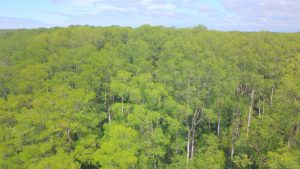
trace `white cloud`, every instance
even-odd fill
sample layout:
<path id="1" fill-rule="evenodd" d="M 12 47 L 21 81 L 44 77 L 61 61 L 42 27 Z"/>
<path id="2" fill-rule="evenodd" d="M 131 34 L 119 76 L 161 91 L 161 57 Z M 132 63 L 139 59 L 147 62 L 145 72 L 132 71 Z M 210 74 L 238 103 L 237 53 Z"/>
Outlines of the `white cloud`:
<path id="1" fill-rule="evenodd" d="M 72 3 L 70 4 L 83 5 L 92 5 L 98 2 L 101 2 L 101 0 L 68 0 L 68 2 Z"/>
<path id="2" fill-rule="evenodd" d="M 63 2 L 65 6 L 63 13 L 64 12 L 68 14 L 82 14 L 80 15 L 89 14 L 99 14 L 104 11 L 116 11 L 123 12 L 130 11 L 134 10 L 130 8 L 120 7 L 113 5 L 107 3 L 102 0 L 66 0 Z"/>
<path id="3" fill-rule="evenodd" d="M 123 12 L 128 11 L 130 10 L 130 9 L 118 7 L 113 6 L 100 3 L 96 3 L 95 5 L 97 9 L 101 10 L 99 11 L 104 10 L 110 10 L 121 11 L 125 11 Z"/>
<path id="4" fill-rule="evenodd" d="M 176 8 L 173 4 L 169 3 L 157 3 L 151 0 L 141 0 L 141 2 L 139 4 L 143 5 L 146 9 L 150 10 L 154 10 L 161 9 L 171 10 Z"/>
<path id="5" fill-rule="evenodd" d="M 241 0 L 221 0 L 224 7 L 227 12 L 230 13 L 223 21 L 229 23 L 241 26 L 247 26 L 248 29 L 257 29 L 274 30 L 278 31 L 285 30 L 288 28 L 291 30 L 300 30 L 300 0 L 249 0 L 245 1 Z"/>

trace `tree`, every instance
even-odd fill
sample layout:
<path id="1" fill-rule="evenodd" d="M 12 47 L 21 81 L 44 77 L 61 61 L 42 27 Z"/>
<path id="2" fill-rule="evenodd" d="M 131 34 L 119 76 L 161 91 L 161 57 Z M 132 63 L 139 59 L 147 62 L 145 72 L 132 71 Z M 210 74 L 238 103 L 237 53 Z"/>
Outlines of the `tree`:
<path id="1" fill-rule="evenodd" d="M 267 164 L 270 169 L 281 169 L 296 168 L 294 169 L 300 168 L 299 157 L 299 151 L 294 150 L 290 150 L 286 148 L 281 148 L 283 149 L 279 149 L 275 152 L 269 152 L 268 155 L 268 160 Z"/>
<path id="2" fill-rule="evenodd" d="M 198 149 L 193 166 L 196 168 L 213 169 L 220 169 L 224 168 L 225 164 L 225 159 L 224 152 L 221 150 L 219 150 L 218 139 L 215 135 L 203 135 L 202 139 L 201 140 L 201 144 L 203 147 Z"/>
<path id="3" fill-rule="evenodd" d="M 138 145 L 138 133 L 134 129 L 126 127 L 122 125 L 118 124 L 112 124 L 106 126 L 104 135 L 100 142 L 100 148 L 94 152 L 94 162 L 100 165 L 102 168 L 107 169 L 114 168 L 119 169 L 123 169 L 134 168 L 137 164 L 138 159 L 136 155 L 139 148 Z"/>

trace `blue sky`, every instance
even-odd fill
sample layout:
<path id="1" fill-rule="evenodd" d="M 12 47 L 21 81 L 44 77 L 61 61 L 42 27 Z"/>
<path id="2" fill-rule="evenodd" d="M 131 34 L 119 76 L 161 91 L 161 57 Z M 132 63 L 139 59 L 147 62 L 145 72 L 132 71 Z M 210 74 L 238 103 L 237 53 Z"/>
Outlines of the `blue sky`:
<path id="1" fill-rule="evenodd" d="M 115 25 L 136 27 L 143 24 L 160 25 L 180 27 L 191 27 L 201 23 L 211 29 L 224 30 L 258 31 L 265 30 L 270 31 L 295 32 L 300 31 L 300 0 L 0 0 L 0 29 L 17 28 L 30 28 L 59 26 L 78 25 L 87 25 L 102 26 Z"/>

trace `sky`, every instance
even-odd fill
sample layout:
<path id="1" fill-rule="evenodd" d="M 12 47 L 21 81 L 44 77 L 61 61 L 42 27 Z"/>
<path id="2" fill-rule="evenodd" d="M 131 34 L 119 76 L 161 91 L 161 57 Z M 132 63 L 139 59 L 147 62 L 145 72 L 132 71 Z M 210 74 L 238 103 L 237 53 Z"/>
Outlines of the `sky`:
<path id="1" fill-rule="evenodd" d="M 199 24 L 205 25 L 210 29 L 226 31 L 238 30 L 241 31 L 262 31 L 285 32 L 300 32 L 300 0 L 0 0 L 0 29 L 30 28 L 49 27 L 53 27 L 58 26 L 63 27 L 71 25 L 82 25 L 105 26 L 115 25 L 137 27 L 144 24 L 157 25 L 162 25 L 170 27 L 192 27 Z"/>

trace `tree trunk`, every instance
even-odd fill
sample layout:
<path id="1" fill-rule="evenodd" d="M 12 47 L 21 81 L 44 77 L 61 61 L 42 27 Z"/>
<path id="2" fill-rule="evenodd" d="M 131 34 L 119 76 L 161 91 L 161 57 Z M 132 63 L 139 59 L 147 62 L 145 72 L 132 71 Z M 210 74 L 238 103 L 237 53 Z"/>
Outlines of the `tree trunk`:
<path id="1" fill-rule="evenodd" d="M 273 97 L 274 91 L 274 87 L 272 87 L 271 92 L 270 102 L 270 106 L 272 106 L 273 102 Z"/>
<path id="2" fill-rule="evenodd" d="M 251 101 L 249 109 L 248 117 L 247 130 L 247 137 L 249 134 L 249 132 L 251 120 L 252 109 L 253 109 L 254 95 L 255 91 L 253 90 L 252 89 L 251 96 Z"/>
<path id="3" fill-rule="evenodd" d="M 192 131 L 192 138 L 191 143 L 192 141 L 191 146 L 191 153 L 190 158 L 193 159 L 195 146 L 195 124 L 193 124 Z"/>
<path id="4" fill-rule="evenodd" d="M 191 132 L 190 134 L 189 119 L 189 112 L 188 114 L 189 108 L 189 100 L 190 84 L 191 77 L 191 73 L 190 71 L 189 78 L 187 84 L 188 93 L 187 94 L 186 110 L 186 117 L 187 121 L 186 123 L 188 131 L 187 142 L 187 152 L 186 157 L 187 157 L 186 161 L 187 159 L 186 164 L 186 169 L 190 168 L 189 167 L 190 153 L 190 136 Z"/>
<path id="5" fill-rule="evenodd" d="M 230 155 L 232 161 L 233 159 L 235 149 L 234 145 L 235 147 L 234 143 L 235 144 L 233 139 L 232 143 L 231 152 L 231 157 Z"/>
<path id="6" fill-rule="evenodd" d="M 108 120 L 110 124 L 111 122 L 111 117 L 110 106 L 108 106 Z"/>
<path id="7" fill-rule="evenodd" d="M 188 130 L 187 143 L 187 151 L 186 158 L 187 158 L 186 161 L 187 159 L 186 164 L 186 169 L 190 168 L 189 167 L 190 152 L 190 130 L 188 126 Z"/>
<path id="8" fill-rule="evenodd" d="M 192 121 L 191 136 L 192 134 L 191 139 L 191 146 L 190 155 L 190 159 L 193 159 L 195 150 L 195 139 L 196 129 L 197 123 L 198 125 L 200 121 L 199 118 L 199 113 L 200 113 L 198 108 L 196 108 L 194 112 L 193 119 L 192 117 Z"/>

